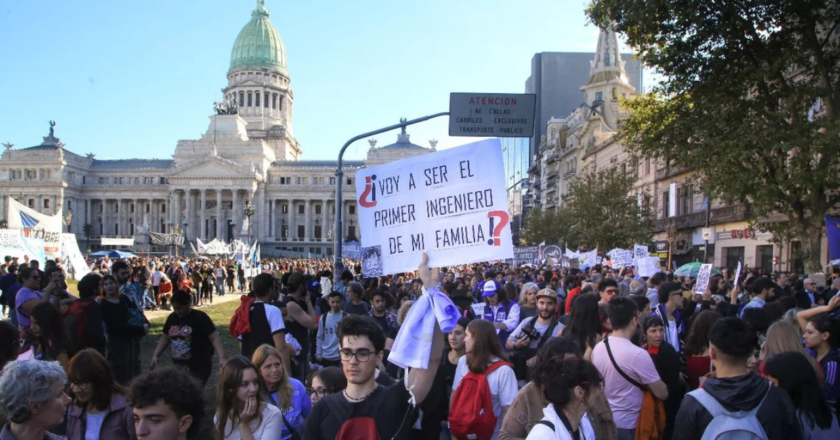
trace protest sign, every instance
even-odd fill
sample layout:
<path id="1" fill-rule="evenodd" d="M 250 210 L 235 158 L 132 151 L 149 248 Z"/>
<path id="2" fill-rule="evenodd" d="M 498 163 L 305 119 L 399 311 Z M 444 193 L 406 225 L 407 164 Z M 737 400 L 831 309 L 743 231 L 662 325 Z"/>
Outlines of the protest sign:
<path id="1" fill-rule="evenodd" d="M 643 259 L 639 263 L 639 275 L 642 277 L 649 277 L 660 271 L 659 266 L 660 261 L 659 257 L 648 257 Z"/>
<path id="2" fill-rule="evenodd" d="M 641 259 L 649 257 L 649 251 L 648 246 L 644 245 L 634 245 L 634 259 L 636 259 L 636 261 L 641 262 Z"/>
<path id="3" fill-rule="evenodd" d="M 737 287 L 739 282 L 741 272 L 742 268 L 742 264 L 740 260 L 738 262 L 735 274 L 734 282 L 733 286 Z"/>
<path id="4" fill-rule="evenodd" d="M 633 265 L 633 251 L 620 249 L 613 249 L 609 254 L 611 262 L 611 267 L 618 269 Z"/>
<path id="5" fill-rule="evenodd" d="M 44 241 L 39 239 L 33 239 L 22 236 L 21 231 L 12 229 L 2 229 L 0 232 L 0 255 L 20 258 L 20 264 L 24 261 L 25 256 L 29 256 L 30 260 L 36 260 L 42 263 L 45 263 Z"/>
<path id="6" fill-rule="evenodd" d="M 86 275 L 91 272 L 90 268 L 87 264 L 79 249 L 75 234 L 67 233 L 63 233 L 61 236 L 61 244 L 62 262 L 67 265 L 67 271 L 70 276 L 77 281 Z"/>
<path id="7" fill-rule="evenodd" d="M 382 165 L 358 170 L 355 175 L 359 206 L 359 217 L 363 274 L 368 277 L 416 270 L 424 251 L 429 255 L 429 266 L 436 267 L 514 258 L 509 220 L 508 207 L 500 140 L 489 139 L 463 146 L 414 157 Z"/>
<path id="8" fill-rule="evenodd" d="M 597 248 L 593 250 L 588 252 L 580 252 L 578 257 L 580 264 L 580 268 L 585 269 L 594 266 L 597 258 Z"/>
<path id="9" fill-rule="evenodd" d="M 560 264 L 563 256 L 562 251 L 559 246 L 554 245 L 550 245 L 542 248 L 542 255 L 541 259 L 545 259 L 549 265 L 553 265 Z"/>
<path id="10" fill-rule="evenodd" d="M 483 317 L 485 309 L 486 304 L 484 302 L 480 302 L 480 303 L 471 304 L 471 307 L 474 314 L 480 319 Z"/>
<path id="11" fill-rule="evenodd" d="M 350 242 L 344 242 L 342 246 L 342 257 L 352 259 L 361 259 L 361 246 L 360 242 L 356 241 L 352 241 Z"/>
<path id="12" fill-rule="evenodd" d="M 519 246 L 514 248 L 514 255 L 513 262 L 516 264 L 531 264 L 535 263 L 539 256 L 539 247 L 535 246 Z"/>
<path id="13" fill-rule="evenodd" d="M 703 294 L 707 287 L 709 283 L 712 270 L 712 264 L 703 264 L 699 270 L 695 287 L 694 293 Z"/>
<path id="14" fill-rule="evenodd" d="M 9 229 L 17 230 L 22 233 L 24 237 L 35 239 L 40 239 L 44 241 L 44 252 L 46 257 L 53 258 L 60 257 L 60 244 L 62 229 L 62 221 L 60 215 L 49 215 L 40 213 L 23 205 L 10 197 L 8 225 Z"/>

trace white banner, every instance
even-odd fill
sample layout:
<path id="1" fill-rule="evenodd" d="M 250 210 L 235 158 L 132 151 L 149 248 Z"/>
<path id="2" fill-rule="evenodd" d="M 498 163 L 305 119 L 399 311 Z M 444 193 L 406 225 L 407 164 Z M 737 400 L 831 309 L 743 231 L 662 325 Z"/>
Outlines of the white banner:
<path id="1" fill-rule="evenodd" d="M 694 293 L 703 294 L 708 286 L 710 280 L 712 269 L 712 264 L 703 264 L 700 269 L 698 273 L 694 291 Z"/>
<path id="2" fill-rule="evenodd" d="M 135 238 L 113 238 L 101 237 L 101 245 L 106 246 L 127 246 L 129 247 L 135 244 Z"/>
<path id="3" fill-rule="evenodd" d="M 514 258 L 510 227 L 501 148 L 499 139 L 489 139 L 459 147 L 414 157 L 379 166 L 361 169 L 356 172 L 356 193 L 359 197 L 359 217 L 364 275 L 368 277 L 416 270 L 424 250 L 429 256 L 429 266 L 434 267 Z"/>
<path id="4" fill-rule="evenodd" d="M 652 276 L 656 273 L 662 271 L 659 267 L 660 259 L 659 257 L 647 257 L 639 260 L 639 275 L 642 277 L 648 277 Z"/>
<path id="5" fill-rule="evenodd" d="M 92 271 L 86 262 L 79 249 L 75 234 L 63 233 L 61 237 L 61 243 L 62 261 L 65 265 L 65 269 L 71 277 L 77 281 Z"/>
<path id="6" fill-rule="evenodd" d="M 43 265 L 45 262 L 44 241 L 40 239 L 35 239 L 23 237 L 20 231 L 11 229 L 0 229 L 0 256 L 9 256 L 19 258 L 19 263 L 24 263 L 25 256 L 29 256 L 30 260 L 36 260 Z"/>
<path id="7" fill-rule="evenodd" d="M 60 249 L 60 245 L 62 229 L 62 221 L 60 215 L 48 215 L 40 213 L 21 204 L 9 196 L 9 203 L 10 201 L 8 224 L 9 228 L 22 231 L 24 237 L 44 240 L 44 248 L 45 256 L 49 258 L 61 257 Z"/>

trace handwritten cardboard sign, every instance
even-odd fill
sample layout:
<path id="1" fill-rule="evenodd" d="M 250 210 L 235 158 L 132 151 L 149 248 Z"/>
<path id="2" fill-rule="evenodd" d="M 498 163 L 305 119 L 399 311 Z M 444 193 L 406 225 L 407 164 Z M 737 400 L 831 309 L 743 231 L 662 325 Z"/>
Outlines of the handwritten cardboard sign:
<path id="1" fill-rule="evenodd" d="M 514 258 L 501 147 L 499 139 L 489 139 L 467 145 L 356 171 L 356 192 L 358 196 L 363 275 L 369 277 L 402 272 L 416 269 L 424 251 L 429 255 L 429 266 L 434 267 Z"/>

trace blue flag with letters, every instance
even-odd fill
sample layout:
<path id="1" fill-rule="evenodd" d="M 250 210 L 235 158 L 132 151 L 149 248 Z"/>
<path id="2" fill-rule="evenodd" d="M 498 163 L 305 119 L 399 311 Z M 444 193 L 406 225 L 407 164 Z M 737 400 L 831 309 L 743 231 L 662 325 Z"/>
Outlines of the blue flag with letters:
<path id="1" fill-rule="evenodd" d="M 825 218 L 829 255 L 831 261 L 840 260 L 840 218 L 830 216 L 826 215 Z"/>

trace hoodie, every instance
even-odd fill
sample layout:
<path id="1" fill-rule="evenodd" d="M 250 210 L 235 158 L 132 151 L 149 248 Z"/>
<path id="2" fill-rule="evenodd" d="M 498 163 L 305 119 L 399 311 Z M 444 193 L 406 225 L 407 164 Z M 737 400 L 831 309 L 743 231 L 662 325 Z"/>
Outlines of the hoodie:
<path id="1" fill-rule="evenodd" d="M 769 381 L 753 372 L 746 375 L 728 378 L 708 378 L 703 385 L 703 389 L 712 396 L 725 408 L 730 411 L 749 411 L 761 404 L 756 416 L 770 440 L 802 440 L 802 434 L 793 404 L 786 392 L 774 386 L 768 390 Z M 712 420 L 711 414 L 691 395 L 686 395 L 677 415 L 673 440 L 700 440 L 706 428 Z"/>

